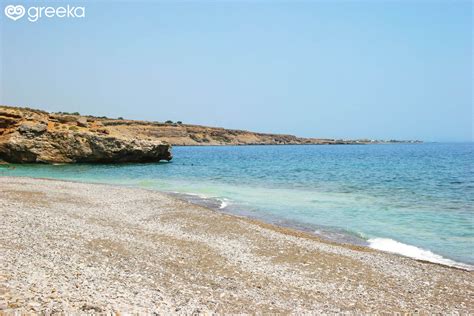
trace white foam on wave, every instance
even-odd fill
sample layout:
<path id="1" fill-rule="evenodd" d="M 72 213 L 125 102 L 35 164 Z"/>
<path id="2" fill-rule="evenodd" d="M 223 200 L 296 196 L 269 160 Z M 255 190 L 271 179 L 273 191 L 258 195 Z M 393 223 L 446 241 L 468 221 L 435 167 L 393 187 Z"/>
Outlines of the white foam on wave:
<path id="1" fill-rule="evenodd" d="M 223 209 L 227 207 L 229 204 L 229 200 L 226 198 L 216 198 L 210 197 L 206 195 L 199 193 L 194 193 L 186 192 L 186 193 L 175 191 L 171 191 L 171 193 L 180 195 L 184 195 L 190 197 L 195 197 L 204 200 L 210 200 L 210 199 L 218 202 L 219 204 L 219 209 Z"/>
<path id="2" fill-rule="evenodd" d="M 193 197 L 197 197 L 202 199 L 206 199 L 209 197 L 203 194 L 187 192 L 175 191 L 169 191 L 173 194 L 188 196 Z"/>
<path id="3" fill-rule="evenodd" d="M 465 269 L 470 271 L 474 271 L 474 266 L 457 262 L 450 259 L 445 258 L 428 250 L 423 249 L 415 246 L 402 243 L 395 240 L 390 239 L 386 238 L 373 238 L 368 240 L 369 246 L 371 248 L 387 252 L 399 254 L 408 257 L 416 259 L 445 265 Z"/>
<path id="4" fill-rule="evenodd" d="M 223 200 L 219 200 L 221 204 L 220 203 L 219 209 L 223 209 L 227 207 L 228 205 L 228 203 L 226 199 L 221 199 Z"/>

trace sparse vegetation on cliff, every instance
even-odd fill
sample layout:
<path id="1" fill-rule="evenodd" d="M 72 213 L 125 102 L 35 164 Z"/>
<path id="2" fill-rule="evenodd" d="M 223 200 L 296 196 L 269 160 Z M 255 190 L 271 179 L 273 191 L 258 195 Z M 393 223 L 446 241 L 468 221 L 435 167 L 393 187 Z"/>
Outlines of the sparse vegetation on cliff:
<path id="1" fill-rule="evenodd" d="M 223 128 L 184 124 L 180 121 L 174 122 L 170 120 L 162 122 L 127 120 L 121 117 L 114 119 L 104 117 L 82 116 L 75 112 L 50 113 L 40 110 L 16 107 L 0 106 L 0 158 L 11 157 L 13 152 L 20 153 L 22 150 L 25 154 L 21 158 L 15 157 L 14 161 L 53 161 L 57 158 L 61 161 L 136 161 L 170 159 L 169 145 L 197 146 L 214 145 L 269 145 L 332 144 L 373 144 L 382 142 L 375 140 L 353 140 L 302 138 L 290 135 L 258 133 L 241 130 L 231 130 Z M 71 137 L 71 142 L 78 137 L 85 139 L 84 146 L 90 146 L 89 150 L 79 151 L 76 156 L 65 152 L 76 145 L 66 142 L 53 145 L 56 140 L 51 140 L 51 136 L 58 137 Z M 112 149 L 115 154 L 109 153 L 107 157 L 98 155 L 96 143 L 104 143 L 104 139 L 115 139 L 124 146 Z M 11 142 L 16 136 L 25 147 L 21 148 L 13 146 Z M 18 130 L 21 125 L 37 127 L 32 129 L 24 128 L 28 139 Z M 160 155 L 152 146 L 160 146 L 164 148 Z M 34 130 L 40 126 L 45 126 L 44 131 L 38 134 Z M 41 155 L 35 154 L 39 147 L 43 151 Z M 63 152 L 58 154 L 60 146 L 64 146 Z M 147 149 L 150 155 L 141 156 Z M 56 153 L 46 157 L 47 151 Z M 31 142 L 29 146 L 24 145 L 27 139 Z M 63 155 L 61 159 L 53 155 Z M 141 141 L 143 145 L 136 145 Z"/>
<path id="2" fill-rule="evenodd" d="M 0 106 L 0 161 L 19 163 L 31 163 L 35 162 L 50 163 L 95 162 L 154 162 L 171 159 L 170 145 L 155 138 L 142 138 L 135 135 L 114 130 L 112 132 L 104 126 L 101 119 L 77 115 L 73 113 L 64 114 L 52 113 L 24 108 Z"/>

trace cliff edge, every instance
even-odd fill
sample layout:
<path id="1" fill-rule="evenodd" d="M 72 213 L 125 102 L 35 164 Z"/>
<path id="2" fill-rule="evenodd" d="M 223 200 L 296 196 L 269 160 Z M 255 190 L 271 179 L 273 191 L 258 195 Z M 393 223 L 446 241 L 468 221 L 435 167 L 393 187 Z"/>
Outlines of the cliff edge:
<path id="1" fill-rule="evenodd" d="M 171 161 L 171 146 L 157 139 L 144 139 L 110 131 L 99 121 L 80 116 L 62 115 L 51 114 L 43 111 L 31 109 L 0 106 L 0 160 L 12 163 L 60 163 L 93 162 L 107 163 L 112 162 L 156 162 L 162 160 Z"/>
<path id="2" fill-rule="evenodd" d="M 171 160 L 171 145 L 186 146 L 251 145 L 354 144 L 396 143 L 401 141 L 357 140 L 326 139 L 314 138 L 302 138 L 290 135 L 258 133 L 242 130 L 236 130 L 185 124 L 181 123 L 131 120 L 78 115 L 80 113 L 50 113 L 37 109 L 6 106 L 0 106 L 0 160 L 15 163 L 31 163 L 35 162 L 56 163 L 91 162 L 150 162 L 164 160 Z"/>

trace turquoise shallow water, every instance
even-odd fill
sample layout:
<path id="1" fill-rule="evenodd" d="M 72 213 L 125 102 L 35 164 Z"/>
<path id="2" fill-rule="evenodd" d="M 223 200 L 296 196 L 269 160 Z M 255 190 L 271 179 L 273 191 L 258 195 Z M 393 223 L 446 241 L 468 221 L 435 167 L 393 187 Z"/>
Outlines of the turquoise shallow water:
<path id="1" fill-rule="evenodd" d="M 374 248 L 395 252 L 416 258 L 457 265 L 453 261 L 474 265 L 474 171 L 473 167 L 474 143 L 442 144 L 421 144 L 300 146 L 185 147 L 173 147 L 174 160 L 170 163 L 99 165 L 16 165 L 15 169 L 4 166 L 0 168 L 0 176 L 25 176 L 66 179 L 79 181 L 113 183 L 191 194 L 185 196 L 199 202 L 208 202 L 211 206 L 281 224 L 305 228 L 327 237 L 344 241 L 365 243 Z"/>

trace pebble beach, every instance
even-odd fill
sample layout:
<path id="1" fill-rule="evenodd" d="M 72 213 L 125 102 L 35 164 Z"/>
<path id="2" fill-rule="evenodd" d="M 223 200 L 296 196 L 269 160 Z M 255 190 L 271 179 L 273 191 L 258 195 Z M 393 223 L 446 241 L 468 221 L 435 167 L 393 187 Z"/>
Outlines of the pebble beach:
<path id="1" fill-rule="evenodd" d="M 284 314 L 315 313 L 447 313 L 474 314 L 474 272 L 411 259 L 359 246 L 330 243 L 305 232 L 275 226 L 254 220 L 218 212 L 157 191 L 109 185 L 14 177 L 0 177 L 0 314 L 61 313 L 186 313 L 280 313 Z"/>

